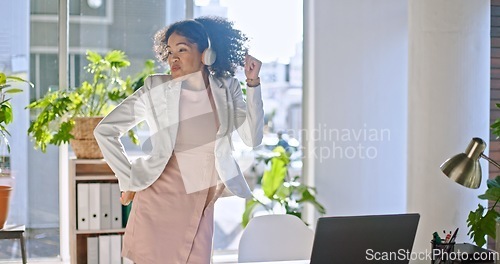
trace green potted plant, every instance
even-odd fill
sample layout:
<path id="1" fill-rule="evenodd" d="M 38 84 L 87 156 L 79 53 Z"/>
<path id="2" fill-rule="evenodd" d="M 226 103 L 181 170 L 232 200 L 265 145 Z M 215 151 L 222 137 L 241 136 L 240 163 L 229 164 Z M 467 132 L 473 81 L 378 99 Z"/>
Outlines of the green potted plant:
<path id="1" fill-rule="evenodd" d="M 0 230 L 4 227 L 8 214 L 10 199 L 10 194 L 12 190 L 12 181 L 8 164 L 10 160 L 8 156 L 10 152 L 10 146 L 7 137 L 11 135 L 7 129 L 7 125 L 13 121 L 13 115 L 12 106 L 10 102 L 11 98 L 7 98 L 7 95 L 9 95 L 22 92 L 24 90 L 17 88 L 11 86 L 16 83 L 23 82 L 28 83 L 31 87 L 33 84 L 21 78 L 14 76 L 8 76 L 4 73 L 0 71 L 0 151 L 1 149 L 0 158 Z"/>
<path id="2" fill-rule="evenodd" d="M 13 121 L 13 115 L 12 106 L 10 102 L 10 98 L 6 98 L 7 95 L 12 94 L 19 93 L 23 91 L 22 89 L 12 87 L 13 83 L 20 82 L 28 83 L 33 88 L 33 84 L 19 77 L 13 76 L 8 76 L 4 73 L 0 71 L 0 137 L 4 138 L 6 139 L 8 135 L 10 135 L 6 127 L 9 124 Z M 8 152 L 10 152 L 10 146 L 7 140 L 6 145 Z"/>
<path id="3" fill-rule="evenodd" d="M 498 176 L 494 179 L 487 180 L 487 189 L 485 193 L 478 196 L 481 199 L 490 201 L 494 202 L 493 206 L 487 208 L 480 204 L 478 204 L 478 208 L 474 211 L 470 212 L 467 220 L 467 224 L 469 228 L 468 234 L 474 241 L 478 246 L 482 247 L 486 242 L 486 235 L 494 239 L 496 238 L 496 227 L 497 219 L 500 215 L 497 205 L 500 199 L 500 176 Z"/>
<path id="4" fill-rule="evenodd" d="M 301 183 L 300 176 L 290 177 L 289 173 L 290 159 L 290 154 L 281 146 L 277 146 L 273 151 L 272 157 L 260 157 L 268 165 L 268 169 L 265 170 L 261 180 L 261 187 L 263 194 L 254 190 L 254 197 L 246 202 L 245 210 L 242 216 L 242 225 L 245 227 L 251 219 L 254 209 L 260 204 L 271 213 L 274 213 L 273 208 L 276 204 L 282 207 L 287 214 L 295 215 L 300 218 L 302 217 L 303 207 L 305 203 L 311 203 L 320 214 L 326 214 L 325 208 L 316 199 L 316 189 Z"/>
<path id="5" fill-rule="evenodd" d="M 490 207 L 485 207 L 479 204 L 476 210 L 470 212 L 467 220 L 467 224 L 469 228 L 468 236 L 479 246 L 483 246 L 486 242 L 486 235 L 496 240 L 497 236 L 497 227 L 500 216 L 498 205 L 500 198 L 500 176 L 495 177 L 497 178 L 487 180 L 487 189 L 484 194 L 477 196 L 483 200 L 487 200 L 494 204 Z M 496 119 L 491 126 L 491 131 L 494 136 L 500 137 L 500 119 Z M 500 104 L 496 104 L 496 108 L 500 108 Z"/>
<path id="6" fill-rule="evenodd" d="M 89 63 L 85 68 L 88 73 L 92 74 L 90 81 L 85 81 L 78 87 L 71 89 L 54 91 L 50 91 L 42 98 L 31 103 L 27 108 L 38 111 L 37 116 L 28 129 L 28 134 L 35 140 L 35 147 L 45 152 L 48 144 L 58 145 L 69 142 L 77 158 L 102 158 L 102 154 L 93 136 L 93 130 L 103 117 L 125 98 L 134 92 L 134 88 L 143 83 L 145 77 L 153 72 L 152 60 L 146 63 L 146 69 L 133 80 L 130 76 L 122 78 L 120 74 L 121 70 L 129 66 L 130 62 L 123 51 L 113 50 L 102 56 L 95 52 L 87 51 L 86 57 Z M 128 134 L 134 144 L 138 144 L 138 139 L 133 130 L 129 130 Z"/>

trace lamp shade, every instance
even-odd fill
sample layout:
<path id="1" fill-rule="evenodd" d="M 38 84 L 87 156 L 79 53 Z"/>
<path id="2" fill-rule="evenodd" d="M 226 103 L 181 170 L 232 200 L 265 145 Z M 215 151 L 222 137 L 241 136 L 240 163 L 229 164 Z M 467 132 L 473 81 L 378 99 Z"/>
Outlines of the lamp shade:
<path id="1" fill-rule="evenodd" d="M 440 167 L 444 174 L 454 181 L 466 187 L 475 189 L 479 188 L 481 181 L 481 177 L 482 173 L 480 164 L 479 159 L 486 147 L 486 143 L 482 139 L 478 138 L 473 138 L 469 144 L 465 152 L 454 156 L 444 162 Z"/>

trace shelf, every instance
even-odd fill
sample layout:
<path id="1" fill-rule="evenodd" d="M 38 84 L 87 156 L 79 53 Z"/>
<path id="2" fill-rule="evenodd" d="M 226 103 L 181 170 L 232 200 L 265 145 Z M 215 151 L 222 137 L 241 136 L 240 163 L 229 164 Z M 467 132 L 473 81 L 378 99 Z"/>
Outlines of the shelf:
<path id="1" fill-rule="evenodd" d="M 76 230 L 76 234 L 78 235 L 85 234 L 96 234 L 113 233 L 123 233 L 125 232 L 125 228 L 121 228 L 123 229 L 114 229 L 96 230 Z"/>
<path id="2" fill-rule="evenodd" d="M 99 164 L 106 164 L 106 161 L 103 159 L 77 159 L 74 157 L 69 159 L 73 160 L 74 164 L 94 164 L 92 165 Z"/>
<path id="3" fill-rule="evenodd" d="M 76 176 L 74 177 L 76 181 L 81 181 L 98 180 L 117 180 L 117 178 L 113 175 L 86 175 L 84 176 Z"/>
<path id="4" fill-rule="evenodd" d="M 75 264 L 86 264 L 89 252 L 87 252 L 88 237 L 97 237 L 111 235 L 123 235 L 125 232 L 125 228 L 114 228 L 109 227 L 101 230 L 77 230 L 77 214 L 78 208 L 77 199 L 78 197 L 77 188 L 79 184 L 98 185 L 103 183 L 108 184 L 118 185 L 118 180 L 114 173 L 104 159 L 79 159 L 73 158 L 69 160 L 69 173 L 68 190 L 69 200 L 69 235 L 70 263 Z M 117 190 L 115 185 L 114 193 Z"/>

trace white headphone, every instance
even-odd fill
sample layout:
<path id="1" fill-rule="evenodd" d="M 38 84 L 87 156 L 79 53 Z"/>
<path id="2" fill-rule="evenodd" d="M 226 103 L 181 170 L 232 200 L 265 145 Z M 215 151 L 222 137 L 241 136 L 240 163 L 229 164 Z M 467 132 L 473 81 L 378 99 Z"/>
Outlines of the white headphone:
<path id="1" fill-rule="evenodd" d="M 192 20 L 194 21 L 200 25 L 203 29 L 207 38 L 208 46 L 202 53 L 202 63 L 205 65 L 209 66 L 213 64 L 216 60 L 216 55 L 215 51 L 211 48 L 211 41 L 205 28 L 203 24 L 200 22 L 196 20 Z"/>
<path id="2" fill-rule="evenodd" d="M 208 47 L 203 51 L 202 56 L 202 63 L 208 66 L 212 65 L 215 61 L 216 59 L 216 55 L 215 51 L 211 48 L 211 43 L 210 39 L 207 34 Z"/>

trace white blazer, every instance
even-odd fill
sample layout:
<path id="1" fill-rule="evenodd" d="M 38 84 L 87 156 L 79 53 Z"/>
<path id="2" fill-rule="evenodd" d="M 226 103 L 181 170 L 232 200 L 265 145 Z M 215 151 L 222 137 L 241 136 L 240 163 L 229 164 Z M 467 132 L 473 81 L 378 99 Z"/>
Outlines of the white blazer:
<path id="1" fill-rule="evenodd" d="M 174 79 L 169 75 L 153 75 L 146 78 L 144 86 L 128 97 L 103 119 L 94 130 L 94 135 L 102 152 L 104 158 L 117 177 L 121 191 L 139 191 L 148 187 L 160 176 L 172 154 L 176 140 L 179 117 L 179 107 L 180 93 L 183 86 L 188 85 L 205 85 L 201 83 L 192 83 L 201 80 L 201 71 Z M 215 165 L 220 178 L 230 192 L 240 197 L 247 198 L 252 196 L 251 192 L 232 154 L 232 145 L 231 135 L 235 128 L 246 145 L 253 147 L 257 146 L 262 142 L 263 132 L 264 114 L 260 86 L 247 88 L 246 104 L 243 100 L 241 86 L 236 78 L 217 79 L 210 75 L 209 80 L 220 124 L 216 137 L 215 146 Z M 120 138 L 129 130 L 144 120 L 149 126 L 152 151 L 146 155 L 133 160 L 129 159 Z"/>

